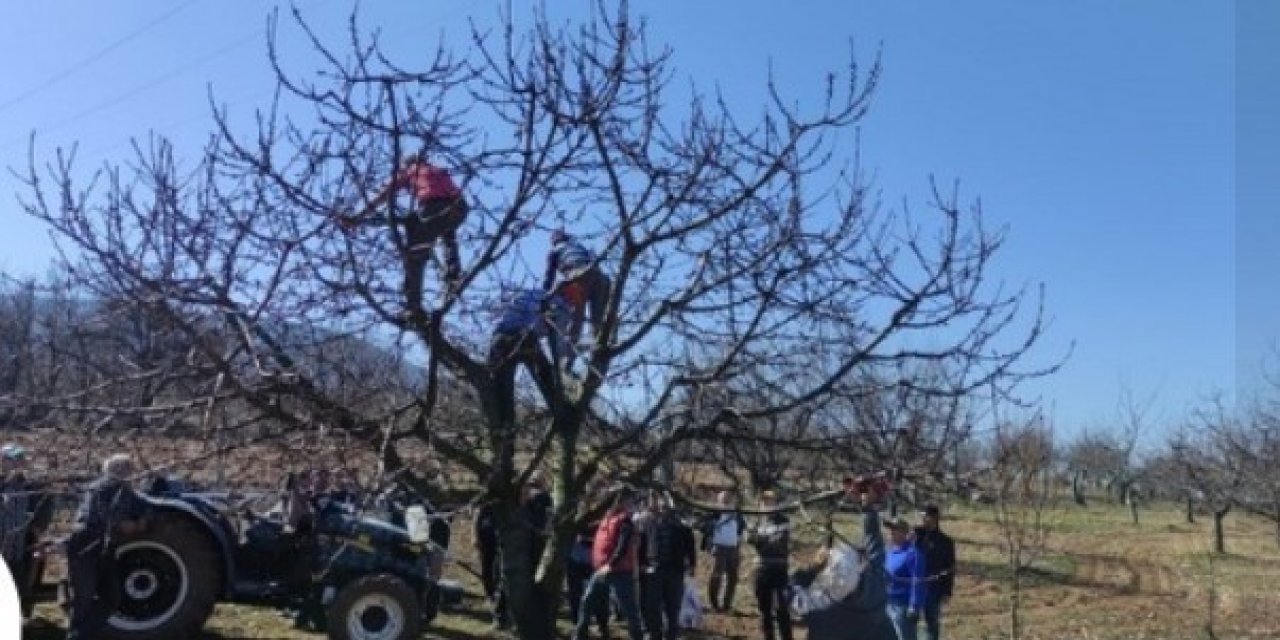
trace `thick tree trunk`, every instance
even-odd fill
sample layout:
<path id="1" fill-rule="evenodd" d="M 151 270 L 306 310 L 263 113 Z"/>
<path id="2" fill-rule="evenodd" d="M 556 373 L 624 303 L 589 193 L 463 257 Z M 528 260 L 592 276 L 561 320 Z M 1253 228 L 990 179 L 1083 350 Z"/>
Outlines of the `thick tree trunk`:
<path id="1" fill-rule="evenodd" d="M 1225 553 L 1225 547 L 1223 525 L 1223 521 L 1230 509 L 1229 507 L 1224 509 L 1215 509 L 1213 512 L 1213 549 L 1215 553 L 1221 554 Z"/>

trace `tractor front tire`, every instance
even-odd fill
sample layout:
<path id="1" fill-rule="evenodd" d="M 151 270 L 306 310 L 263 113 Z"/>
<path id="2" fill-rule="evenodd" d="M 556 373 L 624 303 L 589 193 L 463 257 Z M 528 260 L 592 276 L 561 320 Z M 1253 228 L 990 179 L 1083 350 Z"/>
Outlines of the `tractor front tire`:
<path id="1" fill-rule="evenodd" d="M 331 640 L 416 640 L 421 634 L 422 613 L 417 593 L 404 581 L 389 574 L 374 574 L 353 580 L 341 589 L 327 611 L 328 635 Z"/>

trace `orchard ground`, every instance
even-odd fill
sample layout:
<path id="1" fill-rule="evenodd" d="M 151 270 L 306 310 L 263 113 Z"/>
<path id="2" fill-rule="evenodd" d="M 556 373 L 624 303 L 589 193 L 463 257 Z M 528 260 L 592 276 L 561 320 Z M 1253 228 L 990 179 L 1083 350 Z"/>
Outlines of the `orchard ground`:
<path id="1" fill-rule="evenodd" d="M 1048 552 L 1031 568 L 1024 596 L 1025 637 L 1045 639 L 1161 639 L 1204 638 L 1211 597 L 1215 605 L 1216 638 L 1280 638 L 1280 590 L 1280 553 L 1273 524 L 1234 512 L 1226 520 L 1227 555 L 1209 556 L 1211 519 L 1204 517 L 1189 525 L 1183 511 L 1171 505 L 1154 505 L 1141 511 L 1140 524 L 1133 525 L 1125 508 L 1095 500 L 1085 509 L 1064 501 L 1049 512 L 1051 532 Z M 1003 638 L 1007 618 L 1009 573 L 1000 550 L 1000 536 L 989 508 L 958 504 L 947 507 L 944 528 L 956 539 L 960 561 L 955 596 L 946 614 L 947 637 L 959 639 Z M 207 627 L 206 638 L 249 638 L 287 640 L 321 637 L 294 631 L 288 620 L 272 609 L 220 604 Z M 468 595 L 461 608 L 443 614 L 425 637 L 464 640 L 494 637 L 476 578 L 458 563 L 446 571 L 465 585 Z M 707 629 L 690 637 L 750 639 L 760 637 L 747 569 L 753 556 L 748 550 L 733 615 L 707 615 Z M 24 637 L 36 640 L 62 638 L 63 615 L 54 605 L 42 605 Z M 459 562 L 475 568 L 468 522 L 456 524 L 453 547 Z M 794 555 L 797 563 L 811 554 L 814 545 L 802 542 Z M 842 531 L 854 532 L 857 523 L 851 518 L 836 521 Z M 709 563 L 699 567 L 699 585 L 704 584 Z M 795 637 L 804 638 L 801 626 Z"/>

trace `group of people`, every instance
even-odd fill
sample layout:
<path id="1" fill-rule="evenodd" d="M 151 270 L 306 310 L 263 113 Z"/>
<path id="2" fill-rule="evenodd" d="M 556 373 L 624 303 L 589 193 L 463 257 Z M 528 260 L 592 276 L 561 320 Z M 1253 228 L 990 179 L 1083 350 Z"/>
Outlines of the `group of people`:
<path id="1" fill-rule="evenodd" d="M 840 543 L 831 537 L 813 565 L 791 573 L 792 524 L 775 491 L 763 491 L 749 518 L 728 492 L 721 492 L 711 513 L 695 524 L 683 519 L 666 494 L 653 493 L 646 497 L 621 486 L 607 496 L 609 507 L 603 518 L 580 529 L 572 546 L 567 569 L 570 612 L 575 623 L 574 640 L 585 640 L 593 624 L 606 639 L 611 616 L 620 616 L 631 639 L 671 640 L 680 636 L 684 621 L 680 612 L 701 551 L 712 560 L 705 601 L 713 612 L 732 613 L 743 545 L 754 547 L 755 563 L 751 579 L 764 640 L 791 640 L 795 591 L 809 587 L 826 567 L 833 547 Z M 934 505 L 923 507 L 917 528 L 898 517 L 881 522 L 879 511 L 883 496 L 872 484 L 847 483 L 845 498 L 862 511 L 862 539 L 851 545 L 860 556 L 856 589 L 836 601 L 803 612 L 811 640 L 841 640 L 857 629 L 859 639 L 914 640 L 922 621 L 927 640 L 941 639 L 941 612 L 952 593 L 955 559 L 954 543 L 940 528 L 940 510 Z"/>
<path id="2" fill-rule="evenodd" d="M 941 610 L 952 594 L 956 559 L 953 541 L 940 529 L 940 510 L 934 505 L 927 505 L 921 511 L 920 525 L 914 528 L 903 518 L 892 518 L 882 522 L 879 512 L 889 486 L 878 480 L 845 478 L 843 502 L 856 506 L 862 513 L 862 538 L 850 544 L 831 538 L 819 553 L 816 563 L 792 576 L 792 588 L 807 589 L 827 567 L 837 546 L 856 553 L 859 560 L 855 589 L 837 601 L 810 609 L 804 616 L 810 640 L 836 640 L 848 637 L 851 630 L 857 629 L 857 637 L 872 640 L 916 640 L 919 624 L 924 623 L 926 640 L 938 640 L 941 636 Z M 882 530 L 890 532 L 887 545 Z"/>
<path id="3" fill-rule="evenodd" d="M 703 553 L 711 563 L 705 600 L 711 612 L 733 613 L 743 545 L 753 547 L 755 560 L 751 580 L 764 640 L 791 640 L 796 591 L 808 588 L 826 568 L 833 548 L 840 544 L 832 534 L 813 565 L 792 573 L 792 523 L 776 491 L 762 491 L 757 506 L 746 515 L 730 492 L 720 492 L 708 515 L 695 522 L 676 509 L 670 495 L 657 491 L 646 494 L 618 486 L 603 497 L 609 508 L 599 520 L 583 524 L 574 537 L 566 564 L 567 597 L 576 640 L 586 640 L 593 627 L 607 639 L 612 618 L 620 619 L 631 639 L 675 640 L 690 621 L 686 619 L 691 581 Z M 843 500 L 861 510 L 863 521 L 861 540 L 851 545 L 859 555 L 857 589 L 832 602 L 806 609 L 802 615 L 812 640 L 838 640 L 857 628 L 860 639 L 915 640 L 921 622 L 928 640 L 941 638 L 941 611 L 952 592 L 955 561 L 954 543 L 940 528 L 940 510 L 934 505 L 923 507 L 917 528 L 898 517 L 882 522 L 879 513 L 885 487 L 848 479 Z M 486 593 L 494 604 L 495 627 L 508 629 L 510 622 L 500 578 L 501 539 L 491 506 L 477 511 L 475 536 Z M 533 557 L 539 559 L 547 540 L 551 500 L 540 475 L 533 475 L 523 500 L 519 523 L 529 524 Z"/>
<path id="4" fill-rule="evenodd" d="M 573 377 L 579 341 L 588 316 L 595 332 L 601 327 L 612 282 L 602 269 L 597 255 L 561 228 L 551 233 L 551 245 L 541 289 L 523 289 L 509 292 L 499 309 L 490 344 L 490 363 L 497 371 L 497 378 L 509 387 L 518 363 L 532 364 L 529 357 L 541 339 L 548 339 L 553 361 L 563 375 Z M 400 192 L 408 192 L 412 204 L 399 216 L 393 206 L 388 217 L 403 258 L 405 307 L 400 316 L 407 321 L 426 319 L 423 301 L 425 265 L 435 257 L 435 244 L 443 244 L 442 275 L 447 293 L 454 294 L 460 288 L 463 276 L 457 233 L 471 210 L 462 191 L 446 170 L 433 164 L 425 147 L 405 160 L 382 189 L 357 212 L 337 218 L 340 227 L 349 231 L 366 222 L 376 209 L 392 201 Z"/>

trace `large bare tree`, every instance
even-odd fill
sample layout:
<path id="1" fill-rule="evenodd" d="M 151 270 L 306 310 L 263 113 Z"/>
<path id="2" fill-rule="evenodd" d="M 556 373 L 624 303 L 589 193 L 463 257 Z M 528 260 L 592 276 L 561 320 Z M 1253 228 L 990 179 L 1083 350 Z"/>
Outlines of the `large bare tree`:
<path id="1" fill-rule="evenodd" d="M 679 90 L 670 51 L 657 45 L 624 3 L 600 8 L 583 24 L 554 25 L 540 13 L 526 30 L 507 14 L 493 31 L 475 28 L 468 43 L 397 61 L 352 18 L 349 41 L 333 44 L 314 35 L 303 16 L 270 25 L 271 59 L 279 80 L 278 97 L 257 114 L 257 129 L 247 133 L 220 109 L 217 132 L 203 156 L 179 161 L 165 144 L 140 149 L 131 163 L 111 164 L 86 181 L 67 153 L 31 167 L 25 208 L 53 230 L 81 287 L 104 299 L 126 300 L 180 333 L 225 392 L 263 419 L 299 430 L 323 424 L 385 449 L 388 465 L 404 464 L 400 448 L 420 444 L 475 478 L 502 527 L 504 581 L 521 638 L 549 638 L 571 531 L 594 505 L 580 504 L 584 489 L 602 479 L 641 481 L 685 442 L 756 437 L 736 431 L 742 424 L 807 415 L 837 394 L 850 398 L 902 387 L 922 397 L 959 398 L 978 388 L 1009 395 L 1020 380 L 1052 370 L 1025 363 L 1042 330 L 1040 293 L 1000 286 L 991 266 L 1004 237 L 983 226 L 979 207 L 933 184 L 923 211 L 880 208 L 859 164 L 855 133 L 881 75 L 879 59 L 861 67 L 854 61 L 831 74 L 818 99 L 799 107 L 771 81 L 761 88 L 764 106 L 752 116 L 713 93 Z M 539 352 L 518 386 L 521 410 L 513 421 L 485 352 L 500 291 L 534 282 L 543 233 L 561 225 L 590 242 L 613 278 L 604 319 L 584 353 L 585 375 L 569 385 Z M 434 161 L 458 175 L 472 211 L 462 231 L 463 276 L 454 290 L 429 281 L 427 312 L 402 320 L 405 240 L 391 224 L 342 233 L 332 217 L 359 207 L 389 177 L 401 157 L 426 145 Z M 286 328 L 296 325 L 325 327 L 313 348 L 353 335 L 380 342 L 426 365 L 420 379 L 400 379 L 400 402 L 359 403 L 324 381 L 328 367 L 309 367 Z M 520 505 L 521 489 L 536 468 L 553 470 L 555 510 L 545 554 L 535 559 Z M 748 375 L 763 400 L 695 413 L 683 399 Z M 309 35 L 322 67 L 296 69 L 274 45 L 285 27 Z M 451 425 L 433 411 L 444 392 L 461 394 L 478 409 L 476 426 Z M 399 207 L 393 201 L 381 215 L 387 223 Z"/>

